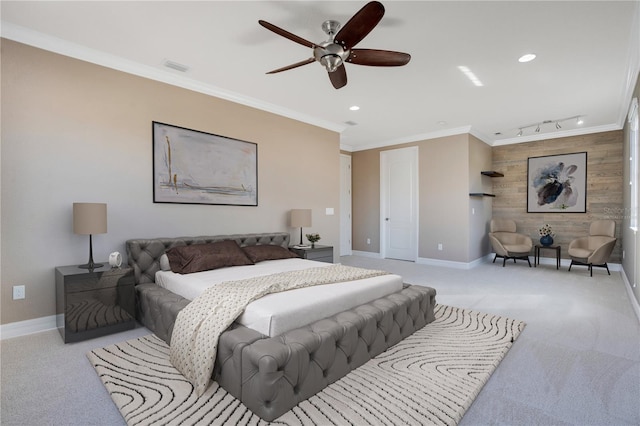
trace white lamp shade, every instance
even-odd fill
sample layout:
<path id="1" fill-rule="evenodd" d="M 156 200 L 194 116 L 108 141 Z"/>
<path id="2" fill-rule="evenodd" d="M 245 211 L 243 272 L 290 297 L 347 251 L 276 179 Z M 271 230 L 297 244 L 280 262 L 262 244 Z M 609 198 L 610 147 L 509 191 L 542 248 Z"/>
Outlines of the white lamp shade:
<path id="1" fill-rule="evenodd" d="M 86 235 L 107 233 L 107 205 L 104 203 L 73 203 L 73 232 L 76 234 Z"/>
<path id="2" fill-rule="evenodd" d="M 300 228 L 304 227 L 308 227 L 312 226 L 312 209 L 293 209 L 291 211 L 290 222 L 290 226 L 295 228 L 300 227 Z"/>

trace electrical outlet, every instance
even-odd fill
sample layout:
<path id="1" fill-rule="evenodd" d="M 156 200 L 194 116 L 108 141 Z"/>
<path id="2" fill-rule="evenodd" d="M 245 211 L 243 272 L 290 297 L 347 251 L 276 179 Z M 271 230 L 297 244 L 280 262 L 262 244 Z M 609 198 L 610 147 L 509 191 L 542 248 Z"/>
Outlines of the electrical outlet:
<path id="1" fill-rule="evenodd" d="M 18 286 L 13 286 L 13 300 L 16 300 L 25 299 L 25 287 L 24 285 L 20 285 Z"/>
<path id="2" fill-rule="evenodd" d="M 472 215 L 475 215 L 475 208 L 472 208 Z"/>
<path id="3" fill-rule="evenodd" d="M 367 238 L 366 243 L 369 245 L 371 242 L 370 238 Z"/>
<path id="4" fill-rule="evenodd" d="M 443 250 L 443 245 L 442 243 L 438 243 L 438 250 L 441 251 Z"/>

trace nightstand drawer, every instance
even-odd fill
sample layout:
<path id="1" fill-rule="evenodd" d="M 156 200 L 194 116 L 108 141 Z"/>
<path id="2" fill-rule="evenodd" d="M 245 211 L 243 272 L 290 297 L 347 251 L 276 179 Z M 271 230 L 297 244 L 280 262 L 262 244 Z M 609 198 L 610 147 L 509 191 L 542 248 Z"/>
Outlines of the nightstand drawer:
<path id="1" fill-rule="evenodd" d="M 301 257 L 305 259 L 329 263 L 333 263 L 333 246 L 321 246 L 317 245 L 312 248 L 300 248 L 290 247 L 290 250 L 297 254 Z"/>
<path id="2" fill-rule="evenodd" d="M 100 289 L 106 289 L 126 285 L 134 285 L 134 281 L 133 270 L 129 268 L 121 269 L 109 269 L 105 271 L 99 270 L 89 271 L 85 269 L 85 273 L 68 275 L 64 277 L 65 293 L 72 293 L 86 291 L 92 291 Z"/>

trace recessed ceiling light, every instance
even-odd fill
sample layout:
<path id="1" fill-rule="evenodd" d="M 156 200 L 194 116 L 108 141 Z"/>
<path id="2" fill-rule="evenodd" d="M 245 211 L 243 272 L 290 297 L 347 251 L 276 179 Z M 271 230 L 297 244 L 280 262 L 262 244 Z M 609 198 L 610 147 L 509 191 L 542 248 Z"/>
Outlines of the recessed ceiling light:
<path id="1" fill-rule="evenodd" d="M 356 105 L 354 105 L 349 108 L 352 111 L 356 111 L 360 109 L 360 107 Z"/>
<path id="2" fill-rule="evenodd" d="M 535 59 L 536 57 L 536 55 L 532 53 L 531 53 L 521 56 L 518 60 L 519 62 L 524 63 L 529 62 Z"/>
<path id="3" fill-rule="evenodd" d="M 458 69 L 476 86 L 483 86 L 483 84 L 478 78 L 468 67 L 464 66 L 458 66 Z"/>

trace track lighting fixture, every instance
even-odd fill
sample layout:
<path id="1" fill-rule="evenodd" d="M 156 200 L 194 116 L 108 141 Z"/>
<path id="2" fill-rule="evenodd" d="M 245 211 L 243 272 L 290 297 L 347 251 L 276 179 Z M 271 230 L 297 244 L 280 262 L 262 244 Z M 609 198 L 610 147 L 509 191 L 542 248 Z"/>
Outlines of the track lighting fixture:
<path id="1" fill-rule="evenodd" d="M 577 125 L 583 124 L 583 116 L 574 116 L 565 118 L 552 120 L 546 120 L 539 122 L 523 126 L 518 126 L 518 131 L 517 136 L 519 137 L 523 135 L 525 130 L 530 128 L 534 128 L 534 133 L 539 133 L 541 130 L 541 128 L 548 124 L 555 123 L 555 129 L 558 130 L 562 129 L 561 123 L 566 121 L 575 119 Z"/>

